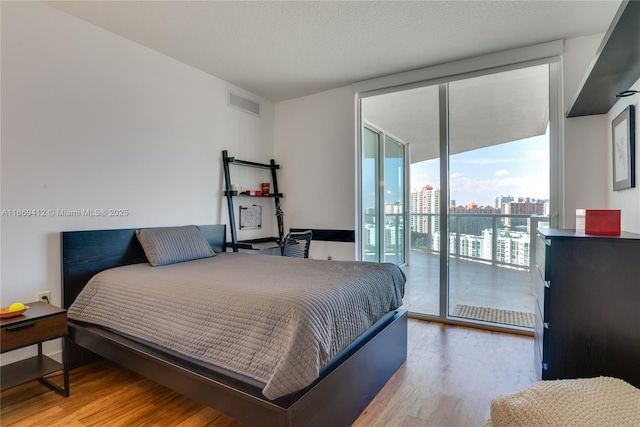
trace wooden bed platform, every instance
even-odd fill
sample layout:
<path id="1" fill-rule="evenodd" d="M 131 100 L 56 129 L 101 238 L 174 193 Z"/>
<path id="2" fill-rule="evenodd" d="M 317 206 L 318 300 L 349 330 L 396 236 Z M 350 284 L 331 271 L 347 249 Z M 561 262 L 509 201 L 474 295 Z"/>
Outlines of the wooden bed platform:
<path id="1" fill-rule="evenodd" d="M 175 356 L 141 342 L 96 326 L 69 321 L 69 339 L 65 340 L 71 366 L 76 367 L 95 359 L 96 355 L 104 357 L 170 388 L 250 425 L 264 426 L 348 426 L 354 421 L 407 357 L 407 311 L 396 310 L 382 319 L 334 359 L 313 384 L 303 390 L 275 400 L 265 399 L 260 389 L 206 368 L 188 359 Z M 135 236 L 135 229 L 61 232 L 63 300 L 65 309 L 69 307 L 90 278 L 100 271 L 118 266 L 148 262 Z M 226 232 L 224 225 L 208 225 L 199 227 L 215 251 L 224 251 Z"/>

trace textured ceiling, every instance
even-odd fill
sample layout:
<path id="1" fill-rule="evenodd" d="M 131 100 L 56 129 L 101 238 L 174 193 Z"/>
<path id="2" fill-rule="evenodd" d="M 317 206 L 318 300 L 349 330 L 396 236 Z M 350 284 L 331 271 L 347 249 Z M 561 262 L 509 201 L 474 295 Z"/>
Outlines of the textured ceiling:
<path id="1" fill-rule="evenodd" d="M 606 31 L 621 1 L 577 1 L 340 1 L 334 2 L 316 1 L 261 2 L 245 1 L 80 1 L 46 2 L 52 6 L 197 68 L 275 102 L 311 94 L 370 78 L 444 63 L 484 54 L 548 41 L 598 33 Z"/>

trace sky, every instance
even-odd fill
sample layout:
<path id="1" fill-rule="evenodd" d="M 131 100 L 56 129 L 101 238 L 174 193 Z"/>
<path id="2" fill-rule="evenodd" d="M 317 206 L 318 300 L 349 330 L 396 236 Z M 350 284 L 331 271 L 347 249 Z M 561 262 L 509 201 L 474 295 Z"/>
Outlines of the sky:
<path id="1" fill-rule="evenodd" d="M 539 199 L 549 199 L 549 162 L 548 135 L 538 136 L 454 155 L 450 157 L 450 195 L 457 205 L 466 205 L 472 202 L 482 205 L 494 205 L 495 196 L 529 197 Z M 410 188 L 419 190 L 427 184 L 440 189 L 439 168 L 439 159 L 412 164 L 410 172 L 411 179 Z"/>

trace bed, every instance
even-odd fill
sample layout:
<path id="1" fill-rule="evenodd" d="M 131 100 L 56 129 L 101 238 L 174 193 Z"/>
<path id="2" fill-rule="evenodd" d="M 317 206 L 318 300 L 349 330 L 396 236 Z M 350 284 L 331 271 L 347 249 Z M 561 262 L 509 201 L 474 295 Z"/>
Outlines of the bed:
<path id="1" fill-rule="evenodd" d="M 321 344 L 319 351 L 309 353 L 310 341 L 304 341 L 303 351 L 289 356 L 289 361 L 318 358 L 316 377 L 305 377 L 303 369 L 279 378 L 262 372 L 249 375 L 228 364 L 214 362 L 186 353 L 180 348 L 157 342 L 125 328 L 132 321 L 120 321 L 126 325 L 106 323 L 102 326 L 91 317 L 91 310 L 79 309 L 85 294 L 97 294 L 94 276 L 111 280 L 109 275 L 155 273 L 172 266 L 178 275 L 187 276 L 187 271 L 212 269 L 219 272 L 222 265 L 230 264 L 247 283 L 249 277 L 243 266 L 258 267 L 260 283 L 269 281 L 269 267 L 265 261 L 278 266 L 274 270 L 299 269 L 295 262 L 306 262 L 318 269 L 308 276 L 319 278 L 323 261 L 224 253 L 226 232 L 224 224 L 198 227 L 206 241 L 218 254 L 210 258 L 185 262 L 159 268 L 149 266 L 149 261 L 135 234 L 136 229 L 63 232 L 61 238 L 64 307 L 70 309 L 70 338 L 67 350 L 73 367 L 86 363 L 98 354 L 248 424 L 266 426 L 350 425 L 405 360 L 407 348 L 407 313 L 393 306 L 383 315 L 363 320 L 368 329 L 364 333 L 351 331 L 348 341 L 334 348 Z M 128 293 L 133 311 L 141 309 L 135 303 L 146 298 L 144 289 L 138 290 L 125 283 L 122 293 Z M 250 282 L 247 289 L 236 292 L 258 293 L 263 300 L 271 298 Z M 194 310 L 193 316 L 205 315 L 207 306 L 216 307 L 216 301 L 203 301 L 204 306 Z M 246 307 L 217 322 L 223 323 L 242 315 Z M 330 268 L 337 271 L 353 266 L 334 262 Z M 172 316 L 165 315 L 151 323 L 171 322 Z M 342 321 L 350 327 L 361 322 L 357 318 Z M 296 293 L 287 288 L 286 293 L 300 297 L 306 290 Z M 188 322 L 188 317 L 176 318 L 175 324 Z M 303 378 L 300 383 L 291 383 L 290 378 Z M 220 314 L 226 311 L 217 306 L 213 312 Z M 212 331 L 211 340 L 222 334 Z M 239 351 L 229 344 L 229 352 Z M 296 336 L 304 337 L 304 333 L 294 332 Z M 283 315 L 276 313 L 272 316 L 276 319 Z M 189 305 L 196 304 L 196 300 L 189 300 Z M 364 263 L 352 263 L 354 268 Z M 230 292 L 225 298 L 235 298 Z M 336 307 L 327 312 L 339 312 Z M 227 279 L 220 272 L 222 282 Z M 235 344 L 232 336 L 228 343 Z M 106 317 L 121 318 L 112 314 Z M 181 312 L 179 303 L 176 314 Z"/>

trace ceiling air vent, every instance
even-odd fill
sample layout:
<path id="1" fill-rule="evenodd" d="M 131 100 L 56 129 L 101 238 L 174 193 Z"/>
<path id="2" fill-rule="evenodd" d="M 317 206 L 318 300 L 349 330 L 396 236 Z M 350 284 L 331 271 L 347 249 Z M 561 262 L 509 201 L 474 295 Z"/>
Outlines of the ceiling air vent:
<path id="1" fill-rule="evenodd" d="M 254 101 L 247 99 L 229 91 L 229 106 L 240 110 L 245 112 L 256 116 L 260 116 L 260 104 Z"/>

